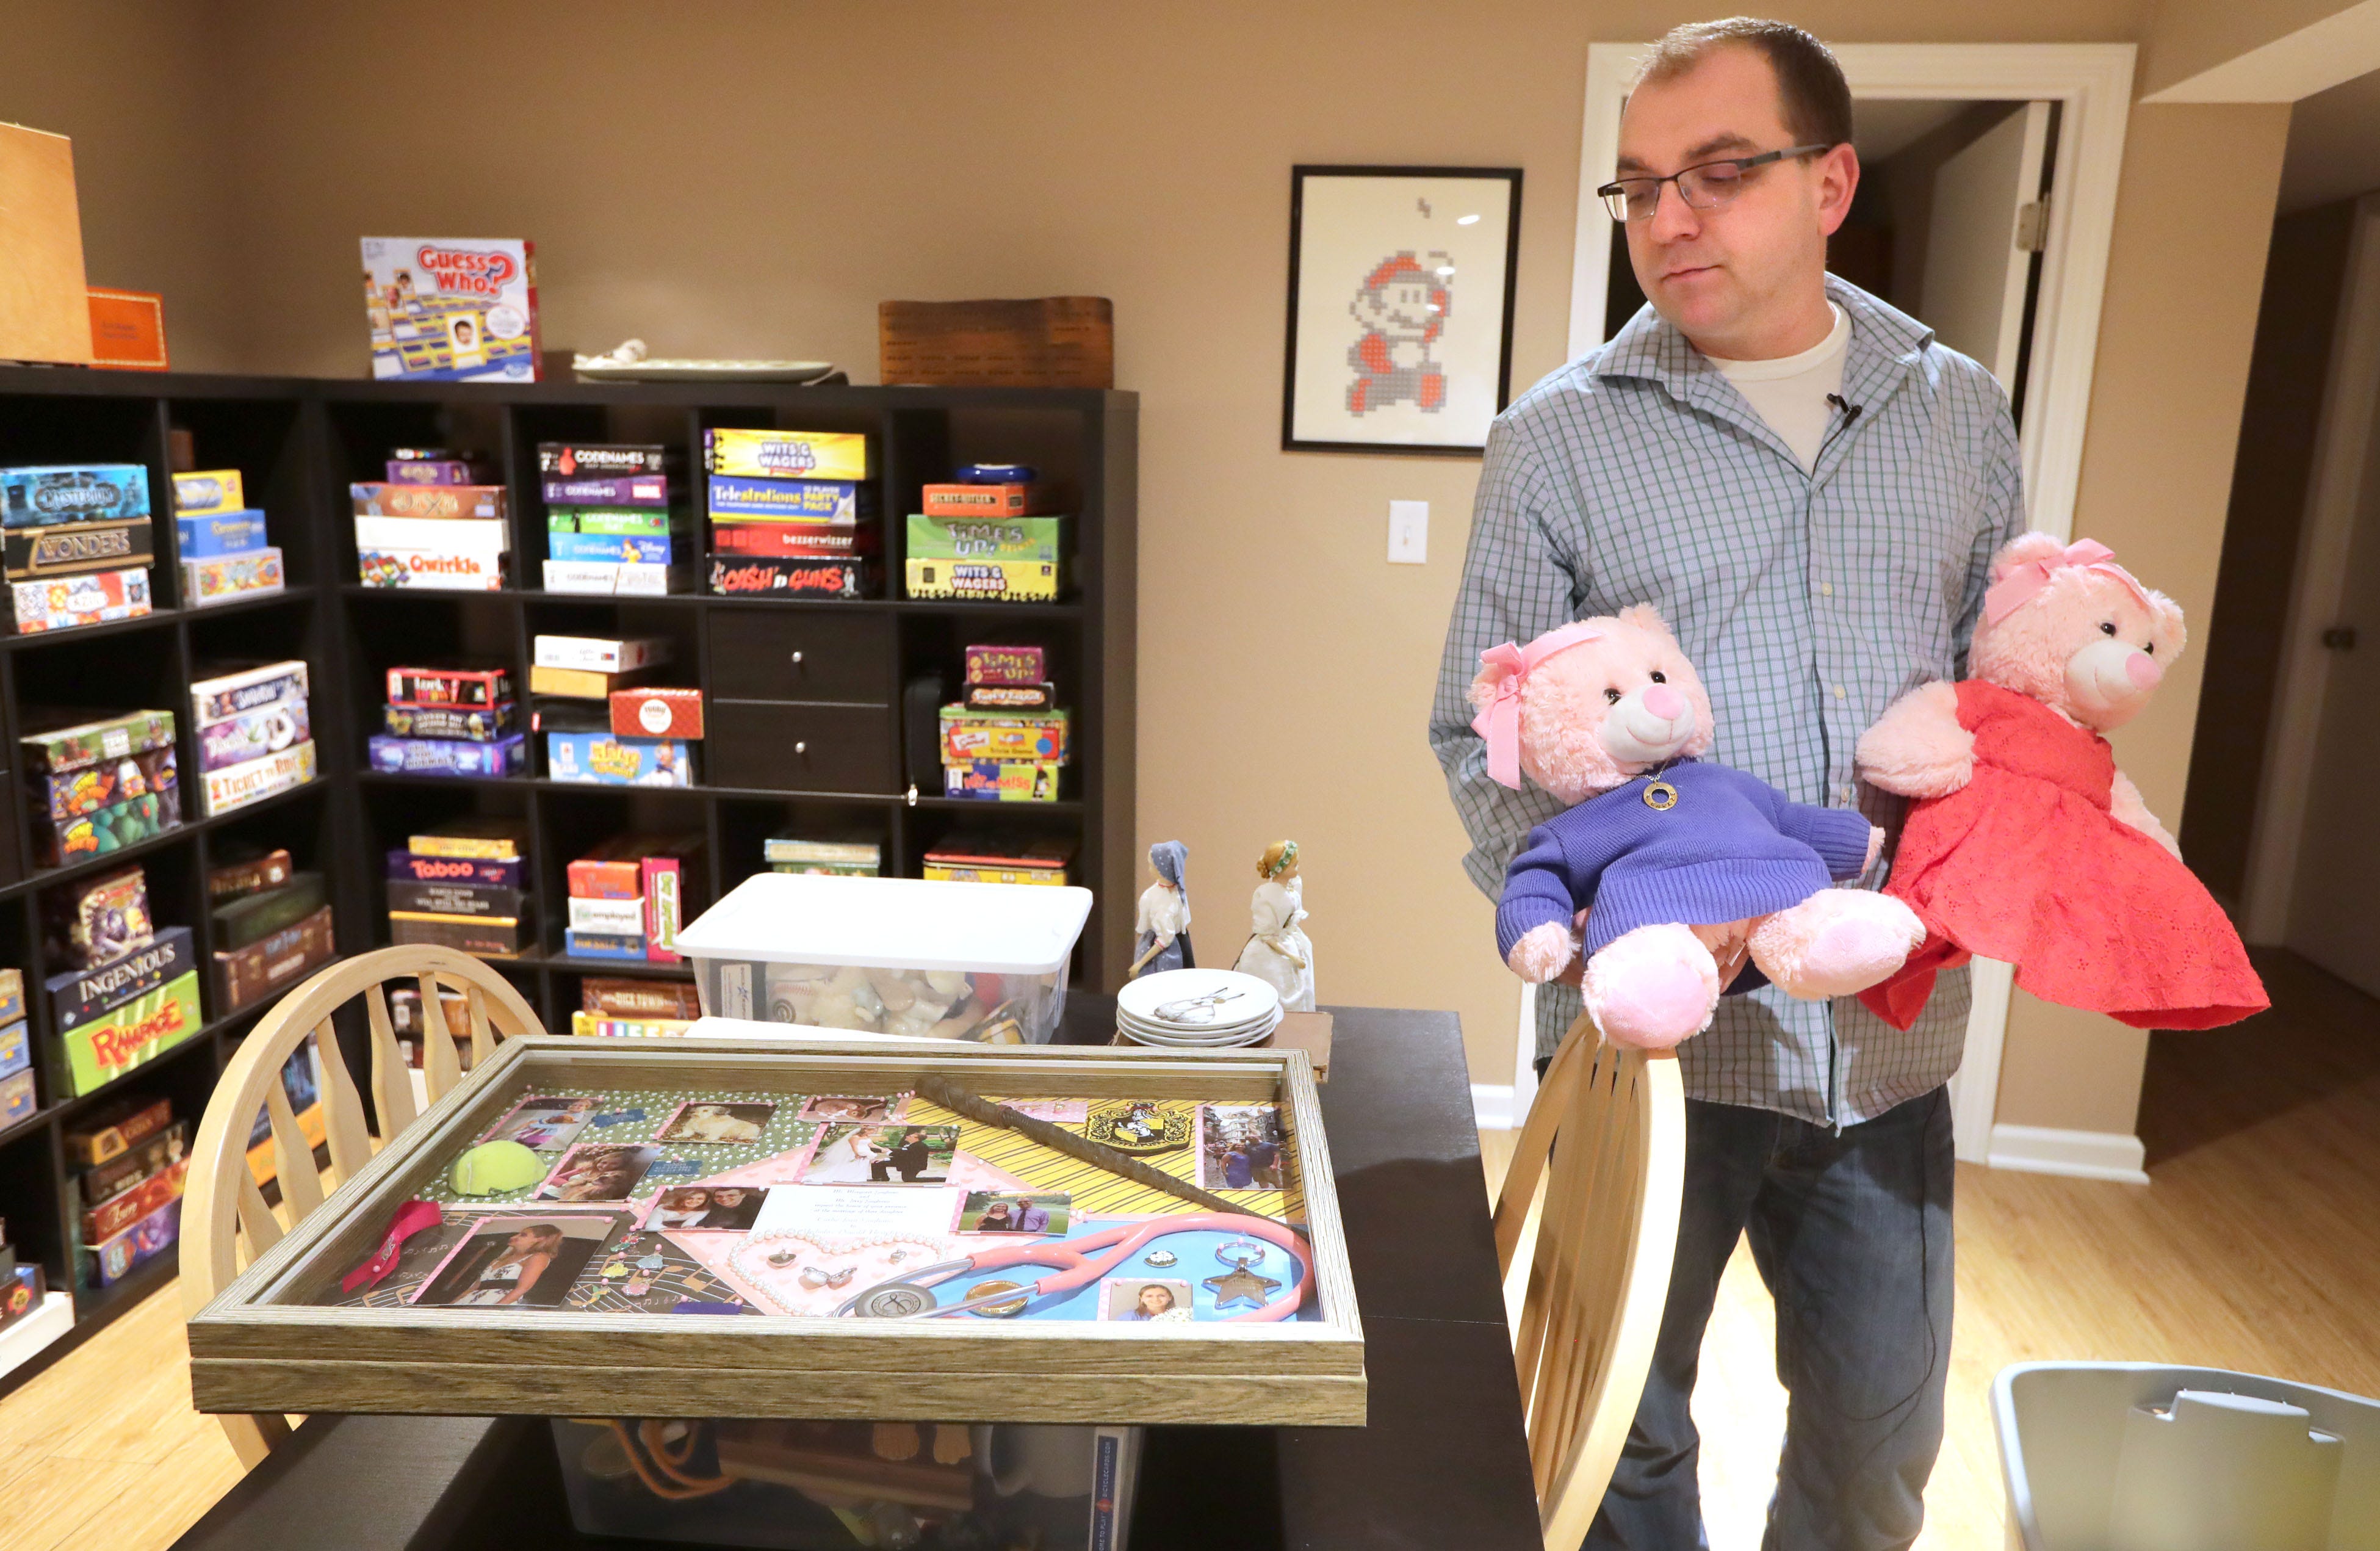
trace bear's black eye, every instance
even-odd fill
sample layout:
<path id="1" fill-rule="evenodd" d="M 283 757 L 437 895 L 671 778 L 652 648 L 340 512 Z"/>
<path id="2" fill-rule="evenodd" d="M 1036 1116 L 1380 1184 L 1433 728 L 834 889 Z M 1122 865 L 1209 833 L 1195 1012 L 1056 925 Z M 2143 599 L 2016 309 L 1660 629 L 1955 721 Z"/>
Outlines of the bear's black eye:
<path id="1" fill-rule="evenodd" d="M 2104 635 L 2114 637 L 2117 632 L 2117 626 L 2112 622 L 2103 622 L 2100 628 Z"/>
<path id="2" fill-rule="evenodd" d="M 1667 680 L 1664 673 L 1657 670 L 1650 674 L 1651 682 L 1666 684 Z"/>
<path id="3" fill-rule="evenodd" d="M 1618 704 L 1622 698 L 1621 692 L 1615 688 L 1607 688 L 1605 693 L 1608 703 Z"/>
<path id="4" fill-rule="evenodd" d="M 2153 655 L 2155 651 L 2154 641 L 2144 645 L 2143 650 L 2145 653 Z"/>

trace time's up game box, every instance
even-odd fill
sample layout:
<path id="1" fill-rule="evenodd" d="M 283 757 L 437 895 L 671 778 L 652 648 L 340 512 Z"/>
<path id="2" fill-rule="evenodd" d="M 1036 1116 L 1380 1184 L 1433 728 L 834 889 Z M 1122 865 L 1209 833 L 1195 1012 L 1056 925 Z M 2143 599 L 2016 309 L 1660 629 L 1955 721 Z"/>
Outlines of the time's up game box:
<path id="1" fill-rule="evenodd" d="M 534 381 L 540 375 L 533 242 L 516 239 L 367 238 L 360 244 L 374 377 L 386 379 Z"/>

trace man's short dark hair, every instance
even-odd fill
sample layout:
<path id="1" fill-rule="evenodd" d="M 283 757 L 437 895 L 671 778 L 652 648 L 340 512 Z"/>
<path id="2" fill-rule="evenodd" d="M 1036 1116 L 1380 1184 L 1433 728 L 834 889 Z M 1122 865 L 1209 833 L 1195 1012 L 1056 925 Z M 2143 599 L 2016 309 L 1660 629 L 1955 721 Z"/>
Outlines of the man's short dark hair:
<path id="1" fill-rule="evenodd" d="M 1783 120 L 1795 143 L 1830 146 L 1852 140 L 1852 95 L 1839 61 L 1828 47 L 1810 32 L 1786 22 L 1746 16 L 1680 25 L 1660 38 L 1642 58 L 1629 89 L 1682 76 L 1717 48 L 1731 43 L 1756 49 L 1769 63 L 1779 87 Z"/>

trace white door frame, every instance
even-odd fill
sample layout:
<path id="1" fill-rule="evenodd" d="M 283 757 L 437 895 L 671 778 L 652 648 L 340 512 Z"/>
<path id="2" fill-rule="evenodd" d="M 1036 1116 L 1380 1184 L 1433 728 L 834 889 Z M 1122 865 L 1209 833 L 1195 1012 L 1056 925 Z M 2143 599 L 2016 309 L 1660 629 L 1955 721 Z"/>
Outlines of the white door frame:
<path id="1" fill-rule="evenodd" d="M 2241 930 L 2247 940 L 2259 945 L 2286 943 L 2331 653 L 2319 643 L 2322 630 L 2337 620 L 2358 512 L 2363 503 L 2375 412 L 2380 414 L 2380 195 L 2368 195 L 2356 202 L 2325 390 L 2317 420 L 2313 469 L 2281 638 L 2284 646 L 2275 688 L 2276 712 L 2267 739 L 2241 899 Z"/>
<path id="2" fill-rule="evenodd" d="M 2070 538 L 2135 59 L 2134 44 L 1845 44 L 1834 48 L 1855 98 L 2059 102 L 2062 107 L 2022 443 L 2032 526 Z M 1568 353 L 1573 360 L 1603 341 L 1610 239 L 1609 220 L 1593 191 L 1614 173 L 1625 83 L 1647 43 L 1591 43 L 1587 64 Z M 2012 982 L 2010 965 L 1977 959 L 1965 1056 L 1952 1093 L 1957 1153 L 1964 1161 L 1986 1162 Z"/>

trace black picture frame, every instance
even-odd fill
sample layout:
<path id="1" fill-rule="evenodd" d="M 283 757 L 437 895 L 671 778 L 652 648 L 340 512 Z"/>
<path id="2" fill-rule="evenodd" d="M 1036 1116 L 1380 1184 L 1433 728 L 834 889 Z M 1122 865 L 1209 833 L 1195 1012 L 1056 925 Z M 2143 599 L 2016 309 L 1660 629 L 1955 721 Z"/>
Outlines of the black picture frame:
<path id="1" fill-rule="evenodd" d="M 1521 168 L 1300 165 L 1293 165 L 1281 448 L 1285 451 L 1388 454 L 1475 458 L 1484 452 L 1488 421 L 1509 404 L 1523 176 Z M 1302 289 L 1307 255 L 1308 181 L 1330 178 L 1443 180 L 1461 179 L 1503 184 L 1504 212 L 1500 297 L 1491 311 L 1497 321 L 1492 409 L 1482 418 L 1474 408 L 1470 417 L 1477 421 L 1476 441 L 1463 434 L 1439 441 L 1301 434 L 1299 390 L 1305 372 L 1342 373 L 1350 368 L 1330 363 L 1340 342 L 1300 336 Z M 1385 235 L 1375 246 L 1389 249 L 1395 239 Z M 1344 413 L 1349 420 L 1366 411 L 1349 408 Z M 1302 348 L 1312 359 L 1301 360 Z"/>

